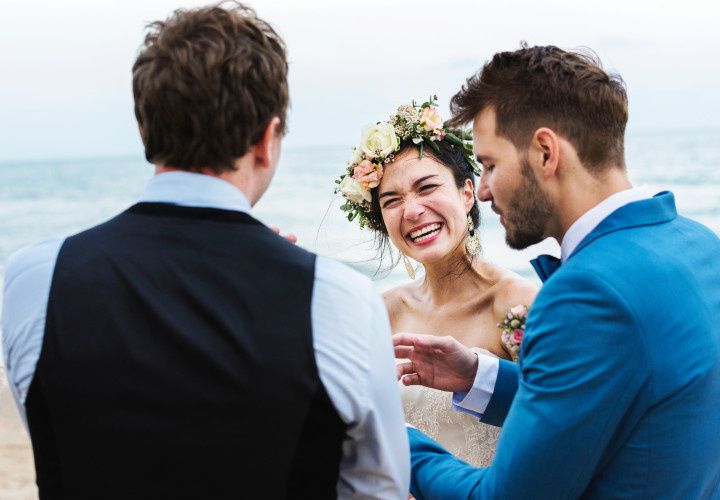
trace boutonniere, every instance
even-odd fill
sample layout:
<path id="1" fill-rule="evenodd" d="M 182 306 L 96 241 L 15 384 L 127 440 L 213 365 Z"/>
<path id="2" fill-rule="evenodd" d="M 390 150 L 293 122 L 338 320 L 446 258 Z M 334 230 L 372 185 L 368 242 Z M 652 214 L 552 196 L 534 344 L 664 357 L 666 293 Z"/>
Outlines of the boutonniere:
<path id="1" fill-rule="evenodd" d="M 517 362 L 524 333 L 526 320 L 529 310 L 528 306 L 522 305 L 517 305 L 509 310 L 501 322 L 497 324 L 498 328 L 502 331 L 501 340 L 513 357 L 513 361 Z"/>

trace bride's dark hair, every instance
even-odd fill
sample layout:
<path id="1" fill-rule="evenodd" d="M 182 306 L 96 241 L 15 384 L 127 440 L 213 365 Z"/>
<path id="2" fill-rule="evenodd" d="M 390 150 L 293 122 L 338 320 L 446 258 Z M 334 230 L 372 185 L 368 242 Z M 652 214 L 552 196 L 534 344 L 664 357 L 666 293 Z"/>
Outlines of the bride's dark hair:
<path id="1" fill-rule="evenodd" d="M 458 190 L 463 187 L 467 179 L 471 180 L 474 192 L 475 186 L 475 178 L 470 164 L 459 148 L 445 140 L 436 142 L 439 152 L 427 147 L 423 147 L 423 154 L 433 158 L 452 172 Z M 375 244 L 377 250 L 378 268 L 377 273 L 381 272 L 383 268 L 383 262 L 387 255 L 390 259 L 390 264 L 387 270 L 394 268 L 399 261 L 400 255 L 395 250 L 390 241 L 386 226 L 382 217 L 381 209 L 378 198 L 379 186 L 371 189 L 371 202 L 372 210 L 368 211 L 369 226 L 374 230 Z M 480 224 L 480 213 L 477 199 L 475 199 L 469 214 L 477 230 Z M 395 157 L 412 148 L 419 150 L 419 146 L 415 144 L 410 139 L 401 143 L 400 147 Z"/>

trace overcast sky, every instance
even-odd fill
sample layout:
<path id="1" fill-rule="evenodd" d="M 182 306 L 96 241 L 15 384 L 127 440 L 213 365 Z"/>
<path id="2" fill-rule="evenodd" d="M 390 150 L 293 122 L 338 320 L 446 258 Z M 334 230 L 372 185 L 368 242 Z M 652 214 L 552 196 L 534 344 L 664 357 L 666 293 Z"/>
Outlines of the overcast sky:
<path id="1" fill-rule="evenodd" d="M 694 0 L 668 2 L 627 0 L 581 1 L 408 1 L 404 0 L 322 1 L 257 0 L 251 3 L 262 17 L 271 22 L 285 39 L 289 48 L 291 100 L 289 146 L 338 144 L 350 147 L 358 140 L 361 125 L 384 118 L 400 103 L 438 93 L 442 107 L 468 77 L 497 51 L 517 49 L 522 39 L 532 44 L 553 44 L 566 48 L 588 46 L 596 51 L 608 69 L 619 72 L 627 82 L 630 99 L 630 130 L 720 128 L 720 3 Z M 207 3 L 181 0 L 4 0 L 0 23 L 0 160 L 42 159 L 142 154 L 132 111 L 130 70 L 147 23 L 167 16 L 174 8 Z"/>

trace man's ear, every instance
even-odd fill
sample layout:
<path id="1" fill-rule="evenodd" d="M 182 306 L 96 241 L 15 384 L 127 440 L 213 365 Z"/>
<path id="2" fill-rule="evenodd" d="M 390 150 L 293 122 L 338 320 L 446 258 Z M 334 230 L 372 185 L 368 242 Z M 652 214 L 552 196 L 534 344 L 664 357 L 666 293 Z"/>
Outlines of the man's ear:
<path id="1" fill-rule="evenodd" d="M 548 178 L 555 175 L 558 167 L 560 154 L 560 141 L 558 136 L 552 129 L 545 127 L 541 127 L 535 131 L 530 146 L 529 154 L 531 157 L 531 164 L 537 167 L 536 175 L 540 175 L 544 178 Z"/>
<path id="2" fill-rule="evenodd" d="M 276 141 L 280 140 L 279 136 L 280 118 L 278 117 L 273 117 L 269 122 L 264 132 L 260 141 L 251 147 L 250 150 L 255 160 L 255 165 L 264 168 L 271 166 L 275 160 L 274 156 L 277 150 L 274 146 Z"/>

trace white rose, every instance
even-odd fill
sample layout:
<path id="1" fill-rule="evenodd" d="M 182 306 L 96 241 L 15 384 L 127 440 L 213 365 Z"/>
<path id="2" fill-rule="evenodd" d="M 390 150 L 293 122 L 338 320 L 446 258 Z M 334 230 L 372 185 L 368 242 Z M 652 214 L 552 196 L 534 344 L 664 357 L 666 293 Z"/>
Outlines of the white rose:
<path id="1" fill-rule="evenodd" d="M 371 191 L 363 187 L 361 183 L 354 179 L 350 174 L 344 177 L 339 186 L 341 192 L 345 198 L 354 203 L 360 204 L 364 201 L 371 202 Z"/>
<path id="2" fill-rule="evenodd" d="M 399 141 L 393 126 L 386 122 L 382 122 L 375 125 L 368 125 L 363 129 L 360 148 L 369 158 L 386 157 L 398 149 L 399 145 Z"/>
<path id="3" fill-rule="evenodd" d="M 353 155 L 350 161 L 351 165 L 356 165 L 360 163 L 364 158 L 364 155 L 362 150 L 358 147 L 357 147 L 353 149 Z"/>

